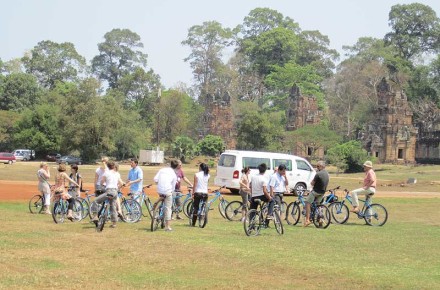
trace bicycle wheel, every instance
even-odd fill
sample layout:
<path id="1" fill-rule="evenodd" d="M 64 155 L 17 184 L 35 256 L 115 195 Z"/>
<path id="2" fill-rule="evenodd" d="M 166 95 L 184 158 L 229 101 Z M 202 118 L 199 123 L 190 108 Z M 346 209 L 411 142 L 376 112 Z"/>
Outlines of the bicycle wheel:
<path id="1" fill-rule="evenodd" d="M 73 213 L 72 212 L 73 218 L 72 222 L 77 222 L 82 220 L 84 216 L 83 215 L 83 208 L 82 204 L 79 200 L 75 199 L 74 202 L 72 209 Z"/>
<path id="2" fill-rule="evenodd" d="M 273 219 L 276 230 L 277 231 L 279 235 L 283 235 L 284 231 L 283 225 L 279 214 L 278 211 L 274 211 L 274 219 Z"/>
<path id="3" fill-rule="evenodd" d="M 186 207 L 185 207 L 188 214 L 188 218 L 192 219 L 191 218 L 192 214 L 191 214 L 193 211 L 193 201 L 192 199 L 188 201 Z"/>
<path id="4" fill-rule="evenodd" d="M 127 223 L 135 223 L 139 221 L 141 217 L 142 213 L 141 207 L 139 203 L 137 201 L 130 199 L 126 200 L 124 200 L 121 204 L 121 208 L 123 217 L 123 221 Z"/>
<path id="5" fill-rule="evenodd" d="M 339 224 L 345 224 L 349 217 L 349 211 L 348 206 L 341 202 L 335 202 L 330 204 L 328 208 L 334 221 Z"/>
<path id="6" fill-rule="evenodd" d="M 287 204 L 285 201 L 282 201 L 281 204 L 280 212 L 280 216 L 281 220 L 285 220 L 287 216 L 286 217 L 287 209 L 288 205 Z"/>
<path id="7" fill-rule="evenodd" d="M 300 218 L 301 212 L 300 206 L 295 202 L 293 202 L 289 204 L 286 211 L 286 220 L 289 225 L 295 225 L 299 222 Z"/>
<path id="8" fill-rule="evenodd" d="M 89 216 L 92 221 L 98 214 L 100 207 L 100 205 L 94 201 L 91 204 L 90 202 L 89 211 Z"/>
<path id="9" fill-rule="evenodd" d="M 82 206 L 83 211 L 82 212 L 82 216 L 81 220 L 85 218 L 88 214 L 89 216 L 89 204 L 87 200 L 83 198 L 79 197 L 77 199 L 79 200 Z"/>
<path id="10" fill-rule="evenodd" d="M 254 209 L 252 209 L 247 212 L 244 223 L 243 222 L 244 228 L 244 230 L 247 236 L 255 236 L 259 234 L 261 225 L 261 219 L 260 212 Z"/>
<path id="11" fill-rule="evenodd" d="M 227 200 L 223 199 L 219 202 L 218 207 L 219 211 L 222 217 L 225 219 L 227 218 L 226 215 L 226 208 L 229 203 Z"/>
<path id="12" fill-rule="evenodd" d="M 225 211 L 226 218 L 230 221 L 238 221 L 242 218 L 243 208 L 243 203 L 240 201 L 233 201 L 229 203 L 226 208 Z"/>
<path id="13" fill-rule="evenodd" d="M 202 228 L 204 228 L 206 225 L 208 221 L 208 214 L 209 210 L 206 206 L 206 203 L 203 203 L 200 209 L 199 208 L 200 214 L 198 216 L 199 227 Z"/>
<path id="14" fill-rule="evenodd" d="M 101 210 L 98 215 L 99 216 L 96 229 L 98 232 L 102 232 L 106 221 L 107 219 L 108 212 L 107 207 L 108 206 L 107 204 L 103 204 L 103 208 Z"/>
<path id="15" fill-rule="evenodd" d="M 67 202 L 61 200 L 61 201 L 58 202 L 54 204 L 54 207 L 52 212 L 52 216 L 55 223 L 62 223 L 64 222 L 67 210 Z"/>
<path id="16" fill-rule="evenodd" d="M 385 224 L 387 220 L 388 216 L 388 215 L 387 211 L 385 207 L 379 204 L 370 204 L 366 209 L 364 213 L 364 218 L 367 224 L 373 226 L 381 226 Z"/>
<path id="17" fill-rule="evenodd" d="M 30 199 L 29 204 L 29 209 L 32 214 L 36 214 L 41 212 L 43 208 L 43 197 L 40 195 L 35 195 Z"/>
<path id="18" fill-rule="evenodd" d="M 331 217 L 330 212 L 326 206 L 322 205 L 318 205 L 315 209 L 315 211 L 313 215 L 313 221 L 314 225 L 318 228 L 325 229 L 330 225 L 331 221 Z"/>
<path id="19" fill-rule="evenodd" d="M 153 212 L 152 214 L 153 205 L 151 201 L 148 196 L 147 196 L 144 201 L 144 203 L 148 213 L 148 215 L 143 213 L 145 212 L 143 211 L 142 210 L 142 215 L 145 217 L 150 216 L 148 217 L 153 218 Z"/>
<path id="20" fill-rule="evenodd" d="M 187 218 L 189 218 L 191 213 L 187 211 L 189 210 L 188 209 L 187 204 L 193 200 L 190 199 L 186 199 L 182 205 L 181 208 L 182 206 L 182 210 L 184 214 Z"/>
<path id="21" fill-rule="evenodd" d="M 159 226 L 162 222 L 162 219 L 160 215 L 160 210 L 162 206 L 162 203 L 160 203 L 153 212 L 153 216 L 151 220 L 151 231 L 153 232 L 157 230 Z"/>

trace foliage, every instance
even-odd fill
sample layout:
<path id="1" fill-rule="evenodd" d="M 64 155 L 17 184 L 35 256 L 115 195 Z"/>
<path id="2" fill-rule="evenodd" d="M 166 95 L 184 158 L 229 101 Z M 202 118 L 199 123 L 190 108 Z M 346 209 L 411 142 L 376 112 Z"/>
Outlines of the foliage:
<path id="1" fill-rule="evenodd" d="M 12 151 L 13 142 L 14 127 L 15 123 L 19 120 L 21 116 L 19 113 L 12 111 L 8 111 L 0 110 L 0 151 Z"/>
<path id="2" fill-rule="evenodd" d="M 220 136 L 210 135 L 206 135 L 202 140 L 198 142 L 197 147 L 198 151 L 201 155 L 205 155 L 214 157 L 219 155 L 220 153 L 224 151 L 225 147 L 225 144 L 223 140 Z"/>
<path id="3" fill-rule="evenodd" d="M 48 88 L 54 88 L 57 82 L 76 81 L 80 72 L 81 73 L 84 69 L 86 64 L 84 57 L 78 54 L 73 44 L 69 42 L 61 43 L 56 43 L 48 40 L 39 42 L 31 51 L 31 54 L 23 57 L 22 61 L 27 73 L 33 74 L 42 86 Z"/>
<path id="4" fill-rule="evenodd" d="M 194 141 L 190 138 L 186 136 L 177 136 L 173 143 L 172 144 L 172 150 L 173 156 L 177 158 L 183 162 L 186 162 L 193 157 L 196 151 L 196 145 Z"/>
<path id="5" fill-rule="evenodd" d="M 108 32 L 104 35 L 104 42 L 98 44 L 99 55 L 95 56 L 92 61 L 92 70 L 99 78 L 107 81 L 110 88 L 117 88 L 119 85 L 119 80 L 126 75 L 135 71 L 139 67 L 146 67 L 147 63 L 147 54 L 145 54 L 139 49 L 144 47 L 139 35 L 127 29 L 113 29 L 112 31 Z"/>
<path id="6" fill-rule="evenodd" d="M 27 108 L 32 108 L 39 100 L 41 94 L 41 90 L 38 85 L 35 77 L 29 74 L 23 73 L 13 73 L 5 76 L 2 82 L 0 82 L 0 110 L 22 111 Z"/>
<path id="7" fill-rule="evenodd" d="M 371 160 L 366 150 L 362 148 L 362 144 L 357 141 L 350 141 L 331 148 L 327 151 L 327 157 L 330 163 L 336 166 L 340 170 L 346 172 L 362 172 L 362 164 L 367 160 Z"/>

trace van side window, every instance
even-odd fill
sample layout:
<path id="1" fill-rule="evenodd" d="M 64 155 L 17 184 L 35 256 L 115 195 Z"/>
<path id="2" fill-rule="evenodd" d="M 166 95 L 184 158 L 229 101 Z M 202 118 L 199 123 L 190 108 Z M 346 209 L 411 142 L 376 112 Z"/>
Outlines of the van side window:
<path id="1" fill-rule="evenodd" d="M 286 170 L 288 171 L 292 171 L 292 161 L 287 159 L 273 159 L 273 168 L 277 167 L 282 164 L 284 164 L 286 166 Z"/>
<path id="2" fill-rule="evenodd" d="M 222 154 L 219 160 L 218 165 L 218 166 L 229 167 L 234 167 L 235 165 L 236 156 L 232 155 Z"/>
<path id="3" fill-rule="evenodd" d="M 268 158 L 261 158 L 247 157 L 243 157 L 242 161 L 243 167 L 245 167 L 247 166 L 252 169 L 257 169 L 260 164 L 265 163 L 268 167 L 269 170 L 270 168 L 270 159 Z"/>
<path id="4" fill-rule="evenodd" d="M 312 171 L 312 170 L 309 165 L 305 162 L 301 160 L 296 160 L 297 165 L 297 169 L 302 170 L 308 171 Z"/>

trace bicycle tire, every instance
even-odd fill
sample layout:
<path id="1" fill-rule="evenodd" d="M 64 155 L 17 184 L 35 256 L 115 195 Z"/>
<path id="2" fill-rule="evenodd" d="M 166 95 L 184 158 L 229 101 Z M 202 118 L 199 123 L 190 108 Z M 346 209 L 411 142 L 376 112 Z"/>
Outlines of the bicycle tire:
<path id="1" fill-rule="evenodd" d="M 341 202 L 335 202 L 330 204 L 328 208 L 329 208 L 332 218 L 337 224 L 342 224 L 346 223 L 349 218 L 349 211 L 348 206 Z"/>
<path id="2" fill-rule="evenodd" d="M 330 225 L 331 221 L 331 217 L 329 209 L 324 205 L 319 205 L 315 208 L 313 216 L 313 222 L 316 228 L 325 229 Z"/>
<path id="3" fill-rule="evenodd" d="M 127 223 L 135 223 L 139 221 L 141 217 L 142 213 L 141 207 L 139 203 L 135 200 L 129 199 L 125 199 L 121 204 L 121 209 L 123 217 L 123 221 Z"/>
<path id="4" fill-rule="evenodd" d="M 386 223 L 388 218 L 388 214 L 386 208 L 383 206 L 379 204 L 371 204 L 365 209 L 364 214 L 364 218 L 367 224 L 371 226 L 382 226 Z"/>
<path id="5" fill-rule="evenodd" d="M 288 205 L 286 213 L 286 222 L 290 225 L 297 225 L 300 219 L 301 211 L 300 207 L 297 202 L 292 202 Z"/>
<path id="6" fill-rule="evenodd" d="M 43 197 L 40 195 L 34 195 L 29 201 L 29 209 L 30 213 L 35 214 L 39 213 L 42 211 L 43 207 Z"/>
<path id="7" fill-rule="evenodd" d="M 191 214 L 193 211 L 193 200 L 191 200 L 193 199 L 189 200 L 186 206 L 186 209 L 188 214 L 188 218 L 191 218 L 192 214 Z"/>
<path id="8" fill-rule="evenodd" d="M 222 217 L 225 219 L 227 218 L 226 215 L 226 208 L 229 203 L 227 200 L 223 199 L 219 202 L 218 207 L 218 209 Z"/>
<path id="9" fill-rule="evenodd" d="M 83 208 L 82 216 L 81 220 L 82 220 L 87 216 L 89 215 L 89 204 L 87 200 L 83 198 L 79 197 L 77 199 L 79 200 Z"/>
<path id="10" fill-rule="evenodd" d="M 63 223 L 65 219 L 67 209 L 67 205 L 62 203 L 66 202 L 64 201 L 59 201 L 55 203 L 54 206 L 52 213 L 52 217 L 55 223 L 60 224 L 58 223 Z"/>
<path id="11" fill-rule="evenodd" d="M 202 228 L 204 228 L 206 225 L 208 221 L 208 216 L 209 208 L 207 208 L 206 203 L 203 203 L 200 209 L 199 208 L 200 214 L 198 216 L 199 227 Z"/>
<path id="12" fill-rule="evenodd" d="M 185 216 L 188 218 L 190 217 L 190 212 L 189 214 L 187 206 L 188 202 L 192 201 L 191 199 L 187 199 L 187 201 L 186 199 L 182 205 L 182 210 Z"/>
<path id="13" fill-rule="evenodd" d="M 144 214 L 144 211 L 142 211 L 142 215 L 145 217 L 149 217 L 148 216 L 152 219 L 153 217 L 152 208 L 153 210 L 153 205 L 151 201 L 147 195 L 145 199 L 144 198 L 144 203 L 148 213 L 148 215 Z"/>
<path id="14" fill-rule="evenodd" d="M 99 215 L 98 220 L 97 226 L 96 229 L 98 232 L 102 232 L 104 228 L 108 213 L 107 210 L 107 203 L 106 205 L 104 202 L 103 207 L 98 215 Z"/>
<path id="15" fill-rule="evenodd" d="M 89 216 L 92 221 L 96 216 L 97 216 L 100 209 L 100 205 L 94 201 L 90 203 L 89 210 Z"/>
<path id="16" fill-rule="evenodd" d="M 158 229 L 159 225 L 160 224 L 162 219 L 160 216 L 160 209 L 162 205 L 162 203 L 159 203 L 156 208 L 153 212 L 153 216 L 151 220 L 151 226 L 150 228 L 152 232 L 156 231 Z"/>
<path id="17" fill-rule="evenodd" d="M 245 233 L 248 236 L 256 236 L 259 234 L 261 226 L 261 219 L 260 212 L 254 209 L 250 209 L 247 213 L 243 224 Z"/>
<path id="18" fill-rule="evenodd" d="M 288 207 L 287 203 L 284 201 L 282 201 L 281 204 L 280 212 L 280 216 L 281 220 L 285 220 L 287 215 L 286 216 L 287 211 L 287 207 Z"/>
<path id="19" fill-rule="evenodd" d="M 241 220 L 242 216 L 243 208 L 243 203 L 240 201 L 233 201 L 229 203 L 226 208 L 225 211 L 226 218 L 230 221 L 237 221 Z"/>
<path id="20" fill-rule="evenodd" d="M 75 199 L 74 198 L 74 203 L 72 207 L 73 222 L 78 222 L 82 220 L 83 218 L 83 208 L 82 204 L 79 200 Z"/>
<path id="21" fill-rule="evenodd" d="M 281 235 L 285 234 L 284 233 L 284 230 L 283 225 L 279 214 L 276 210 L 274 213 L 274 220 L 273 218 L 274 225 L 278 234 Z"/>

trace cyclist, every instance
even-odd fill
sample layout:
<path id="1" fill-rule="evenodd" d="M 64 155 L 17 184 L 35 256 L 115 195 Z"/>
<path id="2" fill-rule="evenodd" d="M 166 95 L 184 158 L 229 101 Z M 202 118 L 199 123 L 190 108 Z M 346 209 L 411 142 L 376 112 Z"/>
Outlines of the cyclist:
<path id="1" fill-rule="evenodd" d="M 322 200 L 325 192 L 326 192 L 329 181 L 329 175 L 325 168 L 326 166 L 325 161 L 317 161 L 317 171 L 314 178 L 311 182 L 313 188 L 312 190 L 305 200 L 306 210 L 305 220 L 303 226 L 306 227 L 311 224 L 310 218 L 311 204 L 314 202 L 320 203 Z"/>
<path id="2" fill-rule="evenodd" d="M 40 167 L 40 168 L 37 173 L 38 178 L 39 182 L 38 185 L 38 189 L 44 197 L 45 204 L 43 206 L 42 214 L 51 214 L 50 209 L 50 198 L 51 192 L 50 185 L 48 181 L 50 178 L 50 172 L 48 168 L 48 166 L 46 162 L 41 162 Z"/>
<path id="3" fill-rule="evenodd" d="M 126 182 L 126 186 L 130 186 L 130 193 L 132 196 L 132 198 L 138 202 L 140 202 L 140 196 L 142 192 L 143 182 L 143 173 L 142 169 L 138 166 L 138 160 L 134 158 L 132 159 L 131 160 L 131 165 L 130 163 L 131 168 L 128 174 L 128 179 Z"/>
<path id="4" fill-rule="evenodd" d="M 101 163 L 100 167 L 97 168 L 95 172 L 95 181 L 94 179 L 95 187 L 95 193 L 96 197 L 97 197 L 103 193 L 105 192 L 105 184 L 103 187 L 101 184 L 102 177 L 104 174 L 104 173 L 108 171 L 108 169 L 106 165 L 109 160 L 107 156 L 106 158 L 105 156 L 101 158 Z"/>
<path id="5" fill-rule="evenodd" d="M 73 207 L 75 199 L 69 194 L 65 191 L 65 182 L 66 180 L 70 182 L 70 184 L 74 186 L 79 187 L 79 184 L 69 177 L 66 173 L 66 165 L 64 164 L 59 164 L 58 169 L 58 171 L 55 177 L 55 195 L 57 198 L 61 198 L 67 200 L 69 204 L 68 203 L 68 207 L 67 218 L 71 221 L 73 221 L 74 217 L 73 216 Z"/>
<path id="6" fill-rule="evenodd" d="M 284 164 L 280 164 L 275 170 L 274 174 L 272 175 L 271 176 L 268 183 L 268 187 L 270 195 L 278 205 L 281 210 L 281 206 L 283 195 L 286 191 L 288 184 L 287 178 L 286 175 L 286 167 Z"/>
<path id="7" fill-rule="evenodd" d="M 106 163 L 108 170 L 103 175 L 100 182 L 101 188 L 105 187 L 105 193 L 96 198 L 95 202 L 99 204 L 103 203 L 110 195 L 109 203 L 110 205 L 110 215 L 112 223 L 110 226 L 112 228 L 116 228 L 117 218 L 117 214 L 116 205 L 117 201 L 118 187 L 124 185 L 123 181 L 122 181 L 119 173 L 115 169 L 115 161 L 108 161 Z M 94 219 L 96 225 L 97 220 L 96 215 Z"/>
<path id="8" fill-rule="evenodd" d="M 251 194 L 251 202 L 250 209 L 257 209 L 258 203 L 254 200 L 258 199 L 263 201 L 268 202 L 268 220 L 272 216 L 273 212 L 274 201 L 270 194 L 267 190 L 267 186 L 268 182 L 267 178 L 265 175 L 267 168 L 267 164 L 263 163 L 258 166 L 259 174 L 252 177 L 250 184 Z"/>
<path id="9" fill-rule="evenodd" d="M 197 220 L 200 201 L 202 200 L 206 202 L 208 198 L 208 184 L 210 177 L 208 164 L 202 163 L 199 166 L 199 172 L 195 174 L 194 179 L 193 202 L 193 210 L 192 221 L 191 225 L 194 226 Z"/>
<path id="10" fill-rule="evenodd" d="M 190 187 L 194 187 L 193 186 L 192 184 L 184 174 L 182 168 L 182 162 L 179 160 L 177 160 L 178 165 L 176 169 L 175 168 L 175 172 L 177 176 L 177 181 L 173 195 L 173 197 L 175 200 L 176 205 L 178 208 L 181 204 L 181 199 L 180 195 L 181 193 L 181 188 L 180 188 L 182 180 L 186 182 Z M 179 212 L 177 212 L 176 217 L 176 219 L 182 219 L 179 214 Z"/>
<path id="11" fill-rule="evenodd" d="M 177 167 L 178 163 L 175 159 L 170 162 L 171 167 L 165 168 L 160 169 L 156 175 L 155 174 L 154 180 L 157 185 L 157 189 L 160 199 L 154 204 L 153 209 L 153 213 L 158 203 L 158 201 L 163 200 L 165 207 L 165 231 L 172 231 L 172 228 L 170 226 L 172 212 L 171 207 L 172 209 L 172 194 L 176 186 L 177 178 L 175 171 Z"/>
<path id="12" fill-rule="evenodd" d="M 73 164 L 69 167 L 71 167 L 71 173 L 69 177 L 73 180 L 78 184 L 80 185 L 80 187 L 76 187 L 71 183 L 69 183 L 69 189 L 68 193 L 74 198 L 80 197 L 80 191 L 82 183 L 82 178 L 80 174 L 78 172 L 78 166 L 77 164 Z"/>
<path id="13" fill-rule="evenodd" d="M 371 161 L 366 161 L 363 165 L 363 167 L 365 174 L 363 185 L 363 187 L 352 191 L 353 203 L 352 201 L 353 209 L 352 208 L 351 212 L 358 213 L 359 211 L 359 204 L 358 195 L 361 194 L 365 195 L 367 200 L 368 199 L 373 195 L 375 194 L 376 190 L 376 182 L 377 182 L 375 173 L 373 170 L 373 166 Z"/>
<path id="14" fill-rule="evenodd" d="M 242 205 L 243 203 L 242 210 L 242 223 L 245 219 L 245 215 L 246 216 L 250 193 L 250 183 L 249 179 L 250 169 L 248 165 L 241 170 L 242 176 L 239 183 L 240 185 L 240 189 L 239 193 L 242 199 Z"/>

